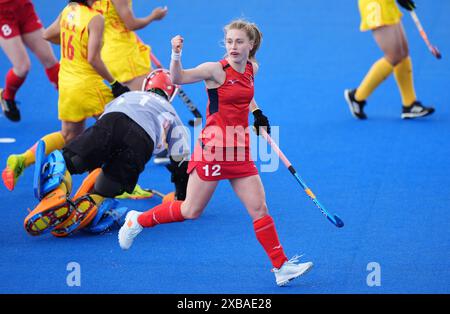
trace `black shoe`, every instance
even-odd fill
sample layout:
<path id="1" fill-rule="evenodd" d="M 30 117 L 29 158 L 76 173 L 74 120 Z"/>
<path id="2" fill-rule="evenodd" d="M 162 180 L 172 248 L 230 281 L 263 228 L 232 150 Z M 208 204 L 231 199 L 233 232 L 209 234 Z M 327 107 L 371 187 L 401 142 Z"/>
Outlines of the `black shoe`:
<path id="1" fill-rule="evenodd" d="M 0 104 L 3 112 L 6 117 L 10 120 L 14 122 L 18 122 L 21 118 L 19 109 L 18 109 L 15 101 L 13 100 L 8 100 L 3 98 L 3 89 L 0 89 Z"/>
<path id="2" fill-rule="evenodd" d="M 344 96 L 349 107 L 350 111 L 355 118 L 363 120 L 368 118 L 367 117 L 363 110 L 365 105 L 366 105 L 366 101 L 358 101 L 355 99 L 355 95 L 356 89 L 350 90 L 346 89 L 344 93 Z"/>
<path id="3" fill-rule="evenodd" d="M 403 119 L 410 119 L 424 117 L 433 113 L 436 110 L 432 107 L 426 107 L 422 105 L 420 101 L 415 101 L 411 106 L 407 107 L 403 106 L 401 117 Z"/>

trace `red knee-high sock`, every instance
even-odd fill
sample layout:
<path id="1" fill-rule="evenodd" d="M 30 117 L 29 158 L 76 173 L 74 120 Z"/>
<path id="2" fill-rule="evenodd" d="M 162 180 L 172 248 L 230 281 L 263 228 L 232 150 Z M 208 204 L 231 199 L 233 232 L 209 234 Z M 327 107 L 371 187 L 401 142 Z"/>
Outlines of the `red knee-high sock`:
<path id="1" fill-rule="evenodd" d="M 176 222 L 180 222 L 185 220 L 181 212 L 181 207 L 182 201 L 172 201 L 170 202 L 163 203 L 140 215 L 137 220 L 139 224 L 143 227 L 152 227 L 156 225 L 161 224 Z"/>
<path id="2" fill-rule="evenodd" d="M 253 222 L 254 229 L 258 240 L 261 244 L 269 257 L 272 263 L 275 268 L 280 268 L 284 262 L 288 260 L 280 243 L 278 237 L 275 227 L 274 221 L 270 215 L 267 215 Z"/>
<path id="3" fill-rule="evenodd" d="M 45 69 L 46 74 L 49 80 L 55 87 L 58 91 L 58 77 L 60 66 L 59 62 L 53 66 Z"/>
<path id="4" fill-rule="evenodd" d="M 12 68 L 7 72 L 6 78 L 6 82 L 5 87 L 3 94 L 3 98 L 9 100 L 14 100 L 17 92 L 20 87 L 24 82 L 26 78 L 26 76 L 22 78 L 22 77 L 17 76 L 14 72 Z"/>

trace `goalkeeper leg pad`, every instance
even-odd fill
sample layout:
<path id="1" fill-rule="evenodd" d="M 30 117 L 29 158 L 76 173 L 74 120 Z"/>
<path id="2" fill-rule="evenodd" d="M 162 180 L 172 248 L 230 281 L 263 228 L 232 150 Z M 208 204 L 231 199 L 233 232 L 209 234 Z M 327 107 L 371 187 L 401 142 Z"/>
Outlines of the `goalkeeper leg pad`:
<path id="1" fill-rule="evenodd" d="M 58 225 L 53 229 L 52 234 L 57 237 L 66 237 L 83 228 L 89 224 L 96 216 L 98 209 L 97 205 L 93 199 L 88 195 L 92 191 L 98 176 L 101 172 L 100 167 L 90 173 L 83 181 L 80 187 L 73 198 L 73 210 L 67 219 Z"/>
<path id="2" fill-rule="evenodd" d="M 101 172 L 101 168 L 97 168 L 88 175 L 83 181 L 80 187 L 77 191 L 73 198 L 75 200 L 89 193 L 93 190 L 96 181 Z"/>
<path id="3" fill-rule="evenodd" d="M 118 202 L 113 199 L 106 199 L 101 205 L 98 211 L 97 215 L 89 226 L 88 231 L 95 234 L 101 234 L 106 232 L 110 230 L 115 226 L 120 227 L 124 222 L 126 213 L 130 210 L 126 207 L 117 208 Z"/>
<path id="4" fill-rule="evenodd" d="M 85 195 L 74 201 L 74 208 L 71 213 L 69 217 L 62 223 L 58 225 L 53 229 L 52 234 L 57 237 L 66 237 L 71 235 L 77 231 L 85 227 L 90 224 L 97 214 L 98 210 L 97 204 L 95 202 L 89 195 Z"/>
<path id="5" fill-rule="evenodd" d="M 35 209 L 28 214 L 24 221 L 24 225 L 25 229 L 30 235 L 37 236 L 52 230 L 56 226 L 65 221 L 71 214 L 73 210 L 73 204 L 67 198 L 66 189 L 59 187 L 46 195 L 40 202 Z"/>
<path id="6" fill-rule="evenodd" d="M 66 165 L 62 153 L 59 151 L 55 151 L 46 156 L 45 155 L 45 142 L 41 140 L 38 144 L 36 150 L 36 159 L 33 183 L 34 194 L 38 200 L 42 200 L 47 194 L 60 186 L 61 182 L 67 181 Z M 70 193 L 71 186 L 72 185 L 66 182 L 68 192 Z"/>

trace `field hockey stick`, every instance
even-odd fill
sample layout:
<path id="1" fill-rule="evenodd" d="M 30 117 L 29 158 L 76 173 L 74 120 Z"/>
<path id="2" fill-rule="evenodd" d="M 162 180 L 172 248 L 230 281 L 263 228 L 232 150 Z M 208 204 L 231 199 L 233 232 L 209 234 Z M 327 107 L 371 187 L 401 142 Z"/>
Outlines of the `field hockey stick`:
<path id="1" fill-rule="evenodd" d="M 278 146 L 272 139 L 265 129 L 260 128 L 262 134 L 266 141 L 270 144 L 272 148 L 277 154 L 291 173 L 296 179 L 306 193 L 312 200 L 329 221 L 335 225 L 336 227 L 341 228 L 344 226 L 344 222 L 336 215 L 330 214 L 327 210 L 318 200 L 314 194 L 298 174 L 297 172 L 290 162 Z"/>
<path id="2" fill-rule="evenodd" d="M 426 44 L 431 53 L 438 59 L 441 59 L 442 57 L 441 53 L 439 51 L 436 46 L 433 46 L 430 42 L 427 35 L 424 30 L 421 24 L 415 11 L 410 11 L 410 14 L 422 38 Z"/>
<path id="3" fill-rule="evenodd" d="M 162 198 L 164 198 L 166 195 L 156 190 L 152 189 L 143 189 L 146 191 L 153 194 L 158 196 Z"/>
<path id="4" fill-rule="evenodd" d="M 180 86 L 178 88 L 178 95 L 182 100 L 183 102 L 195 117 L 195 120 L 189 120 L 188 122 L 190 126 L 193 126 L 201 123 L 202 119 L 202 115 L 199 111 L 197 107 L 195 105 Z M 160 62 L 152 52 L 150 56 L 151 56 L 152 63 L 154 63 L 155 64 L 157 68 L 163 68 L 162 64 Z"/>

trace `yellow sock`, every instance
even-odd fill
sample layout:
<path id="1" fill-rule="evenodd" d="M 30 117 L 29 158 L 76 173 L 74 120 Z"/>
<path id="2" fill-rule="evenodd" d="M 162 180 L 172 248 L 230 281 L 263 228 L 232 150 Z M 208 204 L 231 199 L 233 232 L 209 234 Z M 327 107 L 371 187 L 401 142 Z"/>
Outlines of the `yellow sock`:
<path id="1" fill-rule="evenodd" d="M 58 150 L 63 148 L 65 144 L 64 138 L 61 133 L 62 132 L 55 132 L 45 136 L 40 139 L 44 141 L 46 145 L 46 149 L 45 154 L 47 155 L 53 151 Z M 37 145 L 37 143 L 36 143 L 29 149 L 24 153 L 22 154 L 25 158 L 25 166 L 27 167 L 35 162 L 35 153 Z"/>
<path id="2" fill-rule="evenodd" d="M 413 80 L 412 64 L 411 59 L 408 55 L 408 57 L 404 59 L 398 64 L 394 68 L 394 74 L 401 96 L 403 105 L 408 107 L 412 105 L 415 100 L 416 102 L 416 97 Z"/>
<path id="3" fill-rule="evenodd" d="M 379 85 L 382 82 L 391 74 L 393 70 L 393 66 L 383 57 L 373 64 L 371 68 L 363 80 L 355 93 L 355 97 L 357 101 L 363 101 L 367 99 L 370 95 Z"/>

